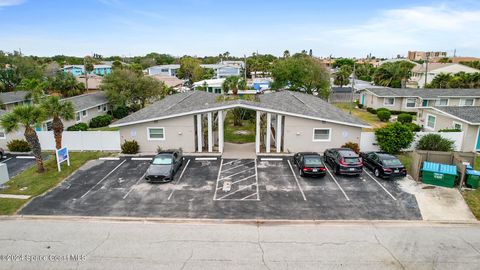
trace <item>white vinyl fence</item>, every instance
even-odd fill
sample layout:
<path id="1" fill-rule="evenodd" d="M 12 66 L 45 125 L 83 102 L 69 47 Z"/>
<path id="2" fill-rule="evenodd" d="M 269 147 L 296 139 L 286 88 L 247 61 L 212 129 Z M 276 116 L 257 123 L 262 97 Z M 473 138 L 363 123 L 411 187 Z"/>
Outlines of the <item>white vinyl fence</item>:
<path id="1" fill-rule="evenodd" d="M 438 134 L 443 137 L 454 141 L 455 145 L 454 150 L 457 151 L 461 151 L 463 144 L 463 132 L 417 132 L 415 137 L 414 141 L 408 149 L 403 150 L 408 151 L 414 150 L 414 149 L 419 139 L 425 135 L 430 134 Z M 361 135 L 360 147 L 361 151 L 379 151 L 380 149 L 376 141 L 374 132 L 362 132 Z"/>

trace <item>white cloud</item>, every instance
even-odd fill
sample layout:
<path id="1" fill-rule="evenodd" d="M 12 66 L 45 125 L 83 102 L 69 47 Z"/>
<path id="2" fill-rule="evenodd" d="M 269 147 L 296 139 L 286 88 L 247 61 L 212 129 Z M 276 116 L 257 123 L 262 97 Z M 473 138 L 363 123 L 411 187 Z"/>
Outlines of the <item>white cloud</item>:
<path id="1" fill-rule="evenodd" d="M 25 0 L 0 0 L 0 7 L 14 6 L 19 5 L 25 2 Z"/>

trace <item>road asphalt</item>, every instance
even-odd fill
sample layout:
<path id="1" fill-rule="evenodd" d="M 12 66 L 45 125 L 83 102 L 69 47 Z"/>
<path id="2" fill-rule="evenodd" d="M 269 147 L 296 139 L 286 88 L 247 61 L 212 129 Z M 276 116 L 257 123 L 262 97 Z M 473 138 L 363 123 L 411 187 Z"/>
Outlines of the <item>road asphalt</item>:
<path id="1" fill-rule="evenodd" d="M 477 269 L 480 264 L 480 227 L 479 223 L 451 224 L 420 221 L 388 222 L 328 222 L 287 224 L 271 223 L 227 223 L 220 220 L 208 223 L 197 221 L 172 223 L 154 222 L 145 220 L 129 221 L 88 219 L 23 218 L 0 218 L 0 269 L 341 269 Z"/>

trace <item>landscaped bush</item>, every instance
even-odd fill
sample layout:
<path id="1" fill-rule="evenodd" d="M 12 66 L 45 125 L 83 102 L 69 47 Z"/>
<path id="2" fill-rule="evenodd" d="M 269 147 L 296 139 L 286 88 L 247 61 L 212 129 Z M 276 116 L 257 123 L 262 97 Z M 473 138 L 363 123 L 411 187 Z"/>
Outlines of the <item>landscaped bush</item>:
<path id="1" fill-rule="evenodd" d="M 361 109 L 365 106 L 362 104 L 358 103 L 357 105 L 359 109 Z"/>
<path id="2" fill-rule="evenodd" d="M 116 107 L 112 112 L 113 117 L 117 119 L 120 119 L 125 117 L 128 116 L 129 112 L 129 108 L 127 107 Z"/>
<path id="3" fill-rule="evenodd" d="M 454 149 L 454 141 L 444 138 L 438 134 L 427 134 L 420 139 L 417 144 L 416 147 L 417 150 L 441 151 L 447 151 L 445 152 L 453 151 Z"/>
<path id="4" fill-rule="evenodd" d="M 420 132 L 422 130 L 421 126 L 418 125 L 414 123 L 405 123 L 404 125 L 408 126 L 413 132 Z"/>
<path id="5" fill-rule="evenodd" d="M 385 109 L 386 110 L 377 110 L 377 116 L 380 120 L 384 122 L 388 122 L 389 121 L 391 117 L 391 113 L 390 111 Z"/>
<path id="6" fill-rule="evenodd" d="M 103 127 L 107 126 L 112 122 L 113 118 L 111 115 L 100 115 L 102 116 L 98 116 L 91 119 L 89 126 L 91 128 L 96 128 Z"/>
<path id="7" fill-rule="evenodd" d="M 18 139 L 14 139 L 7 143 L 7 148 L 12 152 L 27 152 L 31 151 L 31 150 L 30 146 L 26 140 Z"/>
<path id="8" fill-rule="evenodd" d="M 391 110 L 389 111 L 393 114 L 392 115 L 409 114 L 413 116 L 416 115 L 416 112 L 407 112 L 401 111 Z"/>
<path id="9" fill-rule="evenodd" d="M 414 134 L 411 129 L 408 125 L 404 125 L 398 122 L 394 122 L 396 123 L 391 123 L 384 127 L 376 130 L 375 133 L 376 140 L 381 150 L 392 154 L 396 154 L 401 150 L 409 147 L 414 139 Z"/>
<path id="10" fill-rule="evenodd" d="M 412 123 L 413 119 L 413 116 L 410 114 L 404 113 L 402 113 L 398 115 L 397 120 L 398 121 L 404 124 L 408 123 Z"/>
<path id="11" fill-rule="evenodd" d="M 67 131 L 87 131 L 88 129 L 88 125 L 85 123 L 77 123 L 77 124 L 70 126 L 67 128 Z"/>
<path id="12" fill-rule="evenodd" d="M 373 108 L 369 107 L 366 109 L 366 110 L 372 114 L 376 114 L 377 112 L 377 110 Z"/>
<path id="13" fill-rule="evenodd" d="M 444 128 L 446 129 L 442 129 L 437 132 L 460 132 L 463 130 L 451 128 Z"/>
<path id="14" fill-rule="evenodd" d="M 360 149 L 358 144 L 353 142 L 348 142 L 341 146 L 343 148 L 348 148 L 352 150 L 356 153 L 358 154 L 360 153 Z"/>
<path id="15" fill-rule="evenodd" d="M 137 154 L 140 148 L 138 142 L 134 140 L 130 141 L 126 141 L 125 139 L 125 142 L 121 145 L 122 153 L 127 154 Z"/>

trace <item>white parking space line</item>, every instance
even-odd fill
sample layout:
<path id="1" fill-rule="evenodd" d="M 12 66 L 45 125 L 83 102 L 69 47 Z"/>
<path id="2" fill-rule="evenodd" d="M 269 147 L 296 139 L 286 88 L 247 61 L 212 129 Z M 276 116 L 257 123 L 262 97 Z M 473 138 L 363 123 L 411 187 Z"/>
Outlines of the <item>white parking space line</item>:
<path id="1" fill-rule="evenodd" d="M 200 158 L 195 158 L 195 160 L 202 161 L 210 161 L 217 160 L 217 158 L 215 157 L 203 157 L 205 158 L 198 157 Z"/>
<path id="2" fill-rule="evenodd" d="M 249 198 L 253 196 L 258 194 L 258 192 L 256 193 L 254 193 L 247 196 L 239 200 L 244 200 Z"/>
<path id="3" fill-rule="evenodd" d="M 120 160 L 120 158 L 118 157 L 103 157 L 99 158 L 99 160 Z"/>
<path id="4" fill-rule="evenodd" d="M 261 161 L 281 161 L 284 159 L 282 158 L 261 158 Z"/>
<path id="5" fill-rule="evenodd" d="M 184 173 L 190 162 L 190 159 L 189 159 L 186 164 L 181 173 L 179 177 L 175 183 L 174 185 L 176 186 L 181 180 L 184 174 Z M 170 200 L 170 199 L 173 195 L 173 194 L 176 189 L 174 187 L 171 192 L 168 198 L 166 199 L 169 200 Z"/>
<path id="6" fill-rule="evenodd" d="M 306 197 L 301 187 L 294 171 L 292 166 L 290 162 L 290 160 L 287 160 L 288 163 L 290 167 L 292 173 L 294 177 L 298 187 L 303 197 L 304 201 L 307 201 Z"/>
<path id="7" fill-rule="evenodd" d="M 246 169 L 231 175 L 223 177 L 219 180 L 221 180 L 229 178 L 233 176 L 235 176 L 242 173 L 252 169 L 254 168 L 249 168 L 247 169 Z"/>
<path id="8" fill-rule="evenodd" d="M 228 165 L 235 162 L 240 161 L 240 159 L 235 159 L 237 160 L 230 161 L 223 164 L 224 166 L 227 165 Z"/>
<path id="9" fill-rule="evenodd" d="M 146 171 L 135 183 L 135 184 L 131 186 L 129 190 L 123 197 L 124 200 L 130 193 L 139 182 L 145 177 L 146 173 Z"/>
<path id="10" fill-rule="evenodd" d="M 35 157 L 33 156 L 16 156 L 17 159 L 35 159 Z"/>
<path id="11" fill-rule="evenodd" d="M 7 161 L 12 159 L 14 157 L 11 157 L 6 159 L 2 161 L 0 162 L 3 163 L 7 162 Z"/>
<path id="12" fill-rule="evenodd" d="M 222 171 L 222 172 L 226 172 L 239 167 L 244 166 L 255 162 L 253 160 L 252 162 L 248 162 L 234 167 L 232 167 Z"/>
<path id="13" fill-rule="evenodd" d="M 151 158 L 146 158 L 136 157 L 132 157 L 131 160 L 134 161 L 149 161 L 153 159 Z"/>
<path id="14" fill-rule="evenodd" d="M 259 185 L 258 178 L 257 163 L 257 159 L 254 160 L 255 164 L 255 172 L 256 182 L 257 196 L 257 200 L 260 200 L 259 191 L 259 187 L 258 183 Z M 242 199 L 243 200 L 246 198 Z"/>
<path id="15" fill-rule="evenodd" d="M 104 177 L 91 188 L 84 194 L 79 198 L 83 198 L 88 194 L 97 186 L 102 182 L 116 170 L 123 164 L 126 162 L 126 159 L 124 160 L 112 170 Z"/>
<path id="16" fill-rule="evenodd" d="M 227 194 L 217 199 L 217 200 L 221 200 L 229 196 L 241 191 L 251 187 L 252 186 L 257 184 L 250 184 L 252 185 L 248 185 L 241 188 L 233 192 Z"/>
<path id="17" fill-rule="evenodd" d="M 329 174 L 333 180 L 339 188 L 345 197 L 347 201 L 351 201 L 350 200 L 346 193 L 337 181 L 336 179 L 330 171 L 328 167 L 329 166 L 325 166 L 326 169 Z"/>
<path id="18" fill-rule="evenodd" d="M 216 198 L 218 187 L 219 182 L 220 178 L 220 176 L 223 164 L 223 159 L 221 159 L 221 161 L 218 173 L 217 179 L 216 186 L 214 194 L 214 200 L 216 200 Z"/>
<path id="19" fill-rule="evenodd" d="M 396 201 L 397 200 L 384 186 L 369 173 L 364 169 L 362 170 L 381 187 L 392 199 Z"/>
<path id="20" fill-rule="evenodd" d="M 249 179 L 256 176 L 257 175 L 253 175 L 246 177 L 242 179 L 235 181 L 231 183 L 232 185 L 238 183 Z"/>

